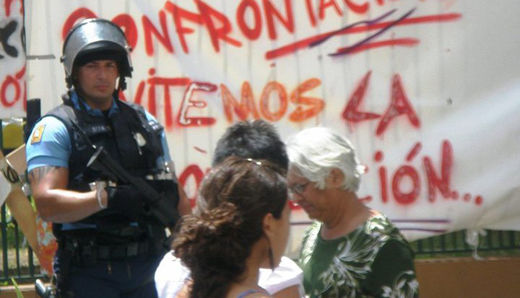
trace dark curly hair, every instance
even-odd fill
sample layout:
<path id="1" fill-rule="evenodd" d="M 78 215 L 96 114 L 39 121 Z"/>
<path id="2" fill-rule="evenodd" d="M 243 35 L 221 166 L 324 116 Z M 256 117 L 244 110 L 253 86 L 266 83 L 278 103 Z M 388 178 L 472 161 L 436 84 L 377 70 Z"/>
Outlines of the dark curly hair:
<path id="1" fill-rule="evenodd" d="M 201 186 L 200 195 L 194 215 L 185 216 L 177 226 L 172 247 L 174 253 L 191 271 L 192 282 L 190 293 L 191 298 L 200 297 L 206 298 L 217 297 L 224 297 L 228 291 L 232 282 L 238 282 L 241 275 L 245 272 L 246 260 L 250 255 L 252 246 L 263 236 L 263 218 L 270 212 L 276 219 L 280 219 L 287 199 L 287 188 L 284 170 L 268 161 L 230 157 L 209 172 L 204 179 Z"/>

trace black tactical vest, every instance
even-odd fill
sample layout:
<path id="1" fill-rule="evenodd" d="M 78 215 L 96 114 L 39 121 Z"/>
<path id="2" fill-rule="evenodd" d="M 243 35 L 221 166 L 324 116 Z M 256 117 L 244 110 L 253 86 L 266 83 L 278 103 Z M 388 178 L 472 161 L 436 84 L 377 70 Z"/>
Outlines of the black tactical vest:
<path id="1" fill-rule="evenodd" d="M 87 164 L 94 151 L 93 144 L 97 147 L 103 146 L 112 158 L 116 161 L 127 171 L 133 175 L 144 179 L 148 175 L 158 174 L 162 169 L 157 168 L 157 158 L 163 155 L 161 140 L 160 136 L 163 128 L 156 122 L 148 122 L 143 107 L 117 100 L 119 111 L 109 116 L 93 116 L 88 113 L 80 100 L 80 110 L 74 108 L 71 101 L 65 97 L 64 103 L 50 111 L 45 116 L 54 116 L 63 122 L 69 133 L 72 148 L 69 163 L 69 176 L 68 189 L 82 192 L 90 190 L 89 183 L 98 180 L 102 175 L 98 171 L 87 168 Z M 114 221 L 119 221 L 117 225 L 126 225 L 125 220 L 108 210 L 103 210 L 80 221 L 77 223 L 94 223 L 100 226 L 105 226 L 107 222 L 113 225 Z"/>

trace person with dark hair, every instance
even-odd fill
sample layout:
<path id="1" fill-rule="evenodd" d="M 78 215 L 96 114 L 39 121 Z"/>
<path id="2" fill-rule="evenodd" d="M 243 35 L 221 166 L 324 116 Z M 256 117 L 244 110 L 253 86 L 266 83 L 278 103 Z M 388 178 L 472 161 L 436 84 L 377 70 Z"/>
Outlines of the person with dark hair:
<path id="1" fill-rule="evenodd" d="M 259 267 L 266 263 L 274 270 L 285 250 L 288 238 L 290 209 L 287 200 L 287 188 L 284 170 L 265 160 L 244 159 L 239 157 L 230 157 L 213 169 L 203 180 L 197 206 L 205 206 L 201 208 L 196 207 L 194 214 L 183 217 L 175 232 L 172 247 L 174 254 L 191 270 L 191 280 L 188 284 L 188 292 L 190 298 L 255 297 L 272 297 L 258 283 Z"/>
<path id="2" fill-rule="evenodd" d="M 300 205 L 311 219 L 315 220 L 305 232 L 299 260 L 304 272 L 304 285 L 306 294 L 310 297 L 418 297 L 418 283 L 415 274 L 412 249 L 398 229 L 381 213 L 364 205 L 356 195 L 364 168 L 359 162 L 354 148 L 348 139 L 325 127 L 314 127 L 305 129 L 288 139 L 287 145 L 290 164 L 287 179 L 291 199 Z"/>
<path id="3" fill-rule="evenodd" d="M 276 164 L 285 169 L 288 169 L 289 162 L 286 151 L 284 142 L 280 138 L 276 130 L 273 125 L 263 120 L 256 120 L 252 121 L 240 121 L 229 127 L 218 141 L 214 153 L 212 165 L 215 166 L 228 157 L 231 156 L 249 157 L 257 159 L 266 159 Z"/>
<path id="4" fill-rule="evenodd" d="M 270 161 L 286 171 L 289 163 L 285 147 L 273 125 L 263 120 L 237 122 L 228 128 L 218 141 L 215 149 L 212 164 L 216 166 L 229 156 L 236 156 L 244 158 L 263 159 Z M 302 297 L 303 293 L 302 282 L 303 273 L 296 263 L 287 257 L 283 256 L 279 265 L 273 270 L 267 266 L 259 269 L 259 285 L 275 297 L 284 298 L 293 298 Z M 166 254 L 159 265 L 155 274 L 155 283 L 159 297 L 175 297 L 183 287 L 190 276 L 190 271 L 171 252 Z M 205 201 L 198 201 L 197 205 L 200 211 L 206 208 Z"/>
<path id="5" fill-rule="evenodd" d="M 124 102 L 118 98 L 118 93 L 125 88 L 125 78 L 131 76 L 132 68 L 128 44 L 121 28 L 107 20 L 95 18 L 81 21 L 70 30 L 64 42 L 62 60 L 65 70 L 68 92 L 63 98 L 63 103 L 46 114 L 36 124 L 28 141 L 26 150 L 30 185 L 39 214 L 45 220 L 53 222 L 53 231 L 57 239 L 58 247 L 54 262 L 58 294 L 63 297 L 157 297 L 153 280 L 153 274 L 167 247 L 165 228 L 174 226 L 176 217 L 192 212 L 182 188 L 178 185 L 162 126 L 140 106 Z M 124 180 L 114 184 L 113 177 L 99 168 L 90 165 L 89 159 L 101 150 L 132 177 L 158 192 L 160 198 L 151 202 L 148 191 Z"/>

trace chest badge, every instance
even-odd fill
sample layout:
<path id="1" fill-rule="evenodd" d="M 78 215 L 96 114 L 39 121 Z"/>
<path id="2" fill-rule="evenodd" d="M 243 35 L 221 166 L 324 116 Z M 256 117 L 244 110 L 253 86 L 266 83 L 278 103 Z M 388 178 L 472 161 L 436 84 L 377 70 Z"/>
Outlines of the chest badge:
<path id="1" fill-rule="evenodd" d="M 147 143 L 146 139 L 145 139 L 141 133 L 137 132 L 133 134 L 133 136 L 138 146 L 139 154 L 142 154 L 141 148 L 145 146 Z"/>

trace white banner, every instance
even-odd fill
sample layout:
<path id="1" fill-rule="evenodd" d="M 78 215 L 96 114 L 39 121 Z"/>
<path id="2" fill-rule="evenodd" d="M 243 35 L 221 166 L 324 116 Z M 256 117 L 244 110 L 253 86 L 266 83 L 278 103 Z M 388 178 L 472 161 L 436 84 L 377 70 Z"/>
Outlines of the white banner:
<path id="1" fill-rule="evenodd" d="M 73 24 L 86 17 L 100 17 L 112 20 L 123 28 L 132 47 L 133 75 L 124 94 L 126 99 L 142 104 L 164 124 L 179 177 L 191 198 L 195 197 L 197 187 L 209 166 L 216 141 L 230 124 L 241 119 L 261 118 L 273 122 L 284 138 L 303 128 L 320 125 L 332 127 L 352 140 L 359 152 L 361 161 L 368 166 L 359 194 L 368 205 L 387 214 L 411 240 L 464 228 L 520 230 L 520 116 L 520 58 L 520 40 L 514 30 L 520 27 L 520 2 L 511 0 L 493 2 L 482 0 L 313 0 L 167 1 L 149 0 L 103 1 L 55 0 L 51 1 L 26 1 L 27 63 L 28 98 L 42 98 L 44 112 L 60 103 L 60 95 L 65 92 L 64 74 L 59 59 L 64 37 Z M 297 237 L 308 218 L 294 205 L 294 230 Z"/>
<path id="2" fill-rule="evenodd" d="M 4 0 L 0 0 L 0 118 L 19 117 L 25 116 L 25 100 L 26 96 L 25 79 L 25 74 L 26 70 L 25 65 L 25 54 L 23 38 L 23 12 L 22 1 Z"/>

